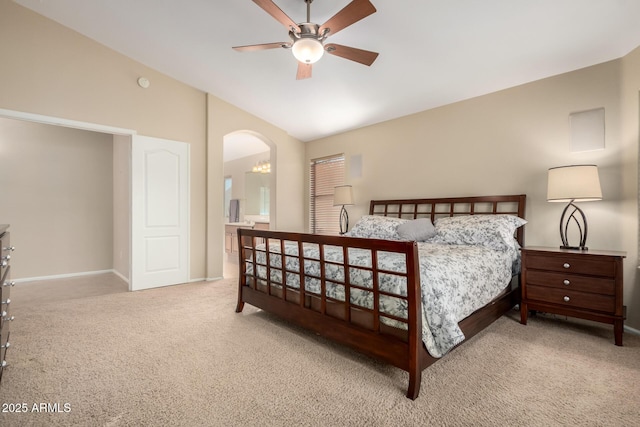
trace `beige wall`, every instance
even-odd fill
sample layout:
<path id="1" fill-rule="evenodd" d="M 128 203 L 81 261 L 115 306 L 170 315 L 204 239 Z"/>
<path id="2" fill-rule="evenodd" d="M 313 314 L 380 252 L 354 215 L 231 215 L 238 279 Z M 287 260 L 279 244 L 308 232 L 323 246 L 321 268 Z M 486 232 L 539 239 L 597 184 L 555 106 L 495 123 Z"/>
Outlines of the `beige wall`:
<path id="1" fill-rule="evenodd" d="M 131 159 L 131 136 L 113 135 L 113 203 L 114 207 L 113 220 L 113 270 L 123 278 L 128 281 L 130 273 L 131 221 L 131 189 L 130 181 Z"/>
<path id="2" fill-rule="evenodd" d="M 583 204 L 589 223 L 588 246 L 595 248 L 626 251 L 628 255 L 625 266 L 625 304 L 629 306 L 628 324 L 640 330 L 640 303 L 636 282 L 637 236 L 637 210 L 638 81 L 628 82 L 624 89 L 630 99 L 621 105 L 621 82 L 628 73 L 640 74 L 637 53 L 632 58 L 610 62 L 364 128 L 307 143 L 306 160 L 343 152 L 347 160 L 347 183 L 353 185 L 357 205 L 348 209 L 353 221 L 367 212 L 369 199 L 480 195 L 487 194 L 527 194 L 526 244 L 559 246 L 558 223 L 564 205 L 546 202 L 546 174 L 549 167 L 573 164 L 592 163 L 599 165 L 604 201 Z M 599 151 L 572 153 L 570 149 L 569 113 L 605 107 L 606 148 Z M 349 162 L 353 155 L 362 155 L 362 177 L 350 177 Z"/>
<path id="3" fill-rule="evenodd" d="M 18 249 L 12 260 L 12 275 L 13 279 L 34 278 L 106 270 L 112 270 L 113 232 L 113 175 L 112 168 L 113 144 L 111 135 L 9 119 L 0 118 L 0 156 L 2 163 L 0 170 L 0 180 L 2 187 L 0 206 L 0 218 L 11 226 L 12 242 Z"/>
<path id="4" fill-rule="evenodd" d="M 205 277 L 206 251 L 206 98 L 206 94 L 136 62 L 8 0 L 0 0 L 0 109 L 11 110 L 134 130 L 143 135 L 188 142 L 191 146 L 191 193 L 190 278 L 196 279 Z M 146 76 L 152 85 L 146 90 L 136 85 L 139 76 Z M 18 247 L 24 237 L 17 232 L 12 235 L 12 242 Z M 67 221 L 64 228 L 72 227 L 74 223 Z"/>
<path id="5" fill-rule="evenodd" d="M 637 274 L 638 256 L 636 249 L 638 245 L 638 160 L 639 156 L 638 147 L 639 139 L 640 97 L 640 47 L 636 49 L 622 59 L 621 107 L 621 131 L 619 135 L 622 152 L 621 175 L 621 187 L 620 208 L 622 215 L 619 215 L 620 222 L 618 226 L 623 230 L 622 245 L 628 252 L 628 257 L 626 261 L 625 290 L 625 303 L 628 307 L 628 324 L 640 330 L 640 275 Z"/>

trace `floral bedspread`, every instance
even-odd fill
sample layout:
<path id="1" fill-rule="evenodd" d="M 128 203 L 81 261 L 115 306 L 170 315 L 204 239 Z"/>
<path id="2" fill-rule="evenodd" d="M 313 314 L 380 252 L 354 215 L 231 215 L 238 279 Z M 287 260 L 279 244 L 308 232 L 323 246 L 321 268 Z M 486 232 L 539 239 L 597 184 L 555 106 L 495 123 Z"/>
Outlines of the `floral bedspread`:
<path id="1" fill-rule="evenodd" d="M 519 254 L 517 250 L 496 250 L 474 245 L 453 245 L 418 242 L 422 301 L 422 339 L 429 353 L 434 357 L 441 357 L 466 338 L 458 326 L 460 321 L 498 296 L 509 284 L 513 275 L 519 268 Z M 350 283 L 368 288 L 372 288 L 372 272 L 357 266 L 371 266 L 371 251 L 360 249 L 348 248 Z M 311 244 L 304 244 L 305 257 L 314 259 L 304 261 L 304 274 L 305 291 L 319 295 L 321 291 L 318 246 Z M 343 265 L 325 264 L 326 296 L 344 301 L 345 297 L 344 281 L 345 273 Z M 286 285 L 295 288 L 300 286 L 297 244 L 289 243 L 285 245 Z M 381 290 L 397 295 L 406 296 L 406 278 L 389 273 L 379 273 L 379 285 Z M 382 294 L 379 300 L 380 312 L 407 319 L 407 301 Z M 396 253 L 378 253 L 378 268 L 390 271 L 405 272 L 404 255 Z M 271 284 L 283 284 L 280 245 L 270 245 Z M 350 298 L 351 304 L 369 308 L 373 307 L 373 292 L 351 288 Z M 343 248 L 325 246 L 324 258 L 328 261 L 343 262 Z M 392 326 L 405 327 L 404 323 L 381 316 L 381 321 Z M 257 266 L 257 276 L 264 279 L 267 273 L 265 266 Z M 258 250 L 256 262 L 266 263 L 266 253 Z M 247 266 L 249 274 L 253 264 L 248 262 Z"/>

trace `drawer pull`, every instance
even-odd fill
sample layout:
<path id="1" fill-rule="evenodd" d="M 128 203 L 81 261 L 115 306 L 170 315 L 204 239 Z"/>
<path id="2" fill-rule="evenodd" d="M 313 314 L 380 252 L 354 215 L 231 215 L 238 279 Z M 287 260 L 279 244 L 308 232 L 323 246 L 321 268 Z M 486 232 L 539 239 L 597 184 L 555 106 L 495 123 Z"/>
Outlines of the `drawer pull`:
<path id="1" fill-rule="evenodd" d="M 1 348 L 8 349 L 10 347 L 10 343 L 9 342 L 5 342 L 7 343 L 1 346 L 0 347 Z"/>
<path id="2" fill-rule="evenodd" d="M 1 368 L 3 368 L 7 366 L 7 364 L 6 360 L 3 360 L 1 364 L 0 365 Z"/>
<path id="3" fill-rule="evenodd" d="M 566 302 L 569 302 L 570 301 L 570 297 L 568 296 L 564 296 L 563 300 Z"/>
<path id="4" fill-rule="evenodd" d="M 570 264 L 569 263 L 565 263 L 564 262 L 563 267 L 566 269 L 570 268 Z"/>
<path id="5" fill-rule="evenodd" d="M 6 267 L 8 265 L 7 261 L 3 259 L 1 263 L 2 268 L 3 267 Z"/>
<path id="6" fill-rule="evenodd" d="M 7 256 L 2 256 L 2 260 L 4 260 L 8 261 L 12 258 L 11 257 L 10 255 L 5 255 Z"/>
<path id="7" fill-rule="evenodd" d="M 566 279 L 563 281 L 564 286 L 565 285 L 570 285 L 570 280 Z"/>
<path id="8" fill-rule="evenodd" d="M 3 304 L 9 305 L 11 301 L 8 297 L 6 301 L 2 301 L 1 304 L 2 304 L 5 305 Z"/>
<path id="9" fill-rule="evenodd" d="M 3 284 L 3 286 L 11 286 L 11 287 L 15 286 L 15 281 L 5 281 Z"/>
<path id="10" fill-rule="evenodd" d="M 14 251 L 15 249 L 15 247 L 11 246 L 7 247 L 3 247 L 2 250 L 5 251 Z"/>

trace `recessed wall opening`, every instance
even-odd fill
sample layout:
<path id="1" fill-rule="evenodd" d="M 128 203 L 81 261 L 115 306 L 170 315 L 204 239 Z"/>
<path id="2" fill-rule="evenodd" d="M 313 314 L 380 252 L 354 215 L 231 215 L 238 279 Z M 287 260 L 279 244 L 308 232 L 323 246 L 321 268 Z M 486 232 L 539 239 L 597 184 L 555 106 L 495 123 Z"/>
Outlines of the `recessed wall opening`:
<path id="1" fill-rule="evenodd" d="M 0 218 L 11 226 L 14 245 L 20 249 L 12 265 L 12 277 L 18 282 L 47 280 L 114 272 L 124 283 L 129 283 L 130 262 L 129 245 L 129 156 L 132 134 L 126 135 L 127 130 L 106 127 L 2 110 L 0 114 L 0 150 L 4 163 L 1 179 L 3 183 L 3 202 L 0 206 Z"/>
<path id="2" fill-rule="evenodd" d="M 224 138 L 224 189 L 225 197 L 223 205 L 225 222 L 224 228 L 223 274 L 225 278 L 238 276 L 238 253 L 237 228 L 246 228 L 272 229 L 275 218 L 275 160 L 273 144 L 261 135 L 251 131 L 240 131 L 227 134 Z"/>

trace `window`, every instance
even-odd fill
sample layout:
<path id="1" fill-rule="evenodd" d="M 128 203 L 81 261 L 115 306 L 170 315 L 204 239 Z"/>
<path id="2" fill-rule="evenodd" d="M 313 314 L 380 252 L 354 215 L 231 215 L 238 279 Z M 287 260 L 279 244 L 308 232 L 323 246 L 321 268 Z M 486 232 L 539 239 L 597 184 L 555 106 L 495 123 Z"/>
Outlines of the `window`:
<path id="1" fill-rule="evenodd" d="M 333 199 L 334 187 L 340 185 L 344 184 L 345 167 L 344 154 L 312 160 L 310 164 L 310 207 L 309 205 L 310 219 L 309 228 L 311 233 L 328 234 L 339 234 L 339 227 L 340 207 L 333 205 Z"/>

